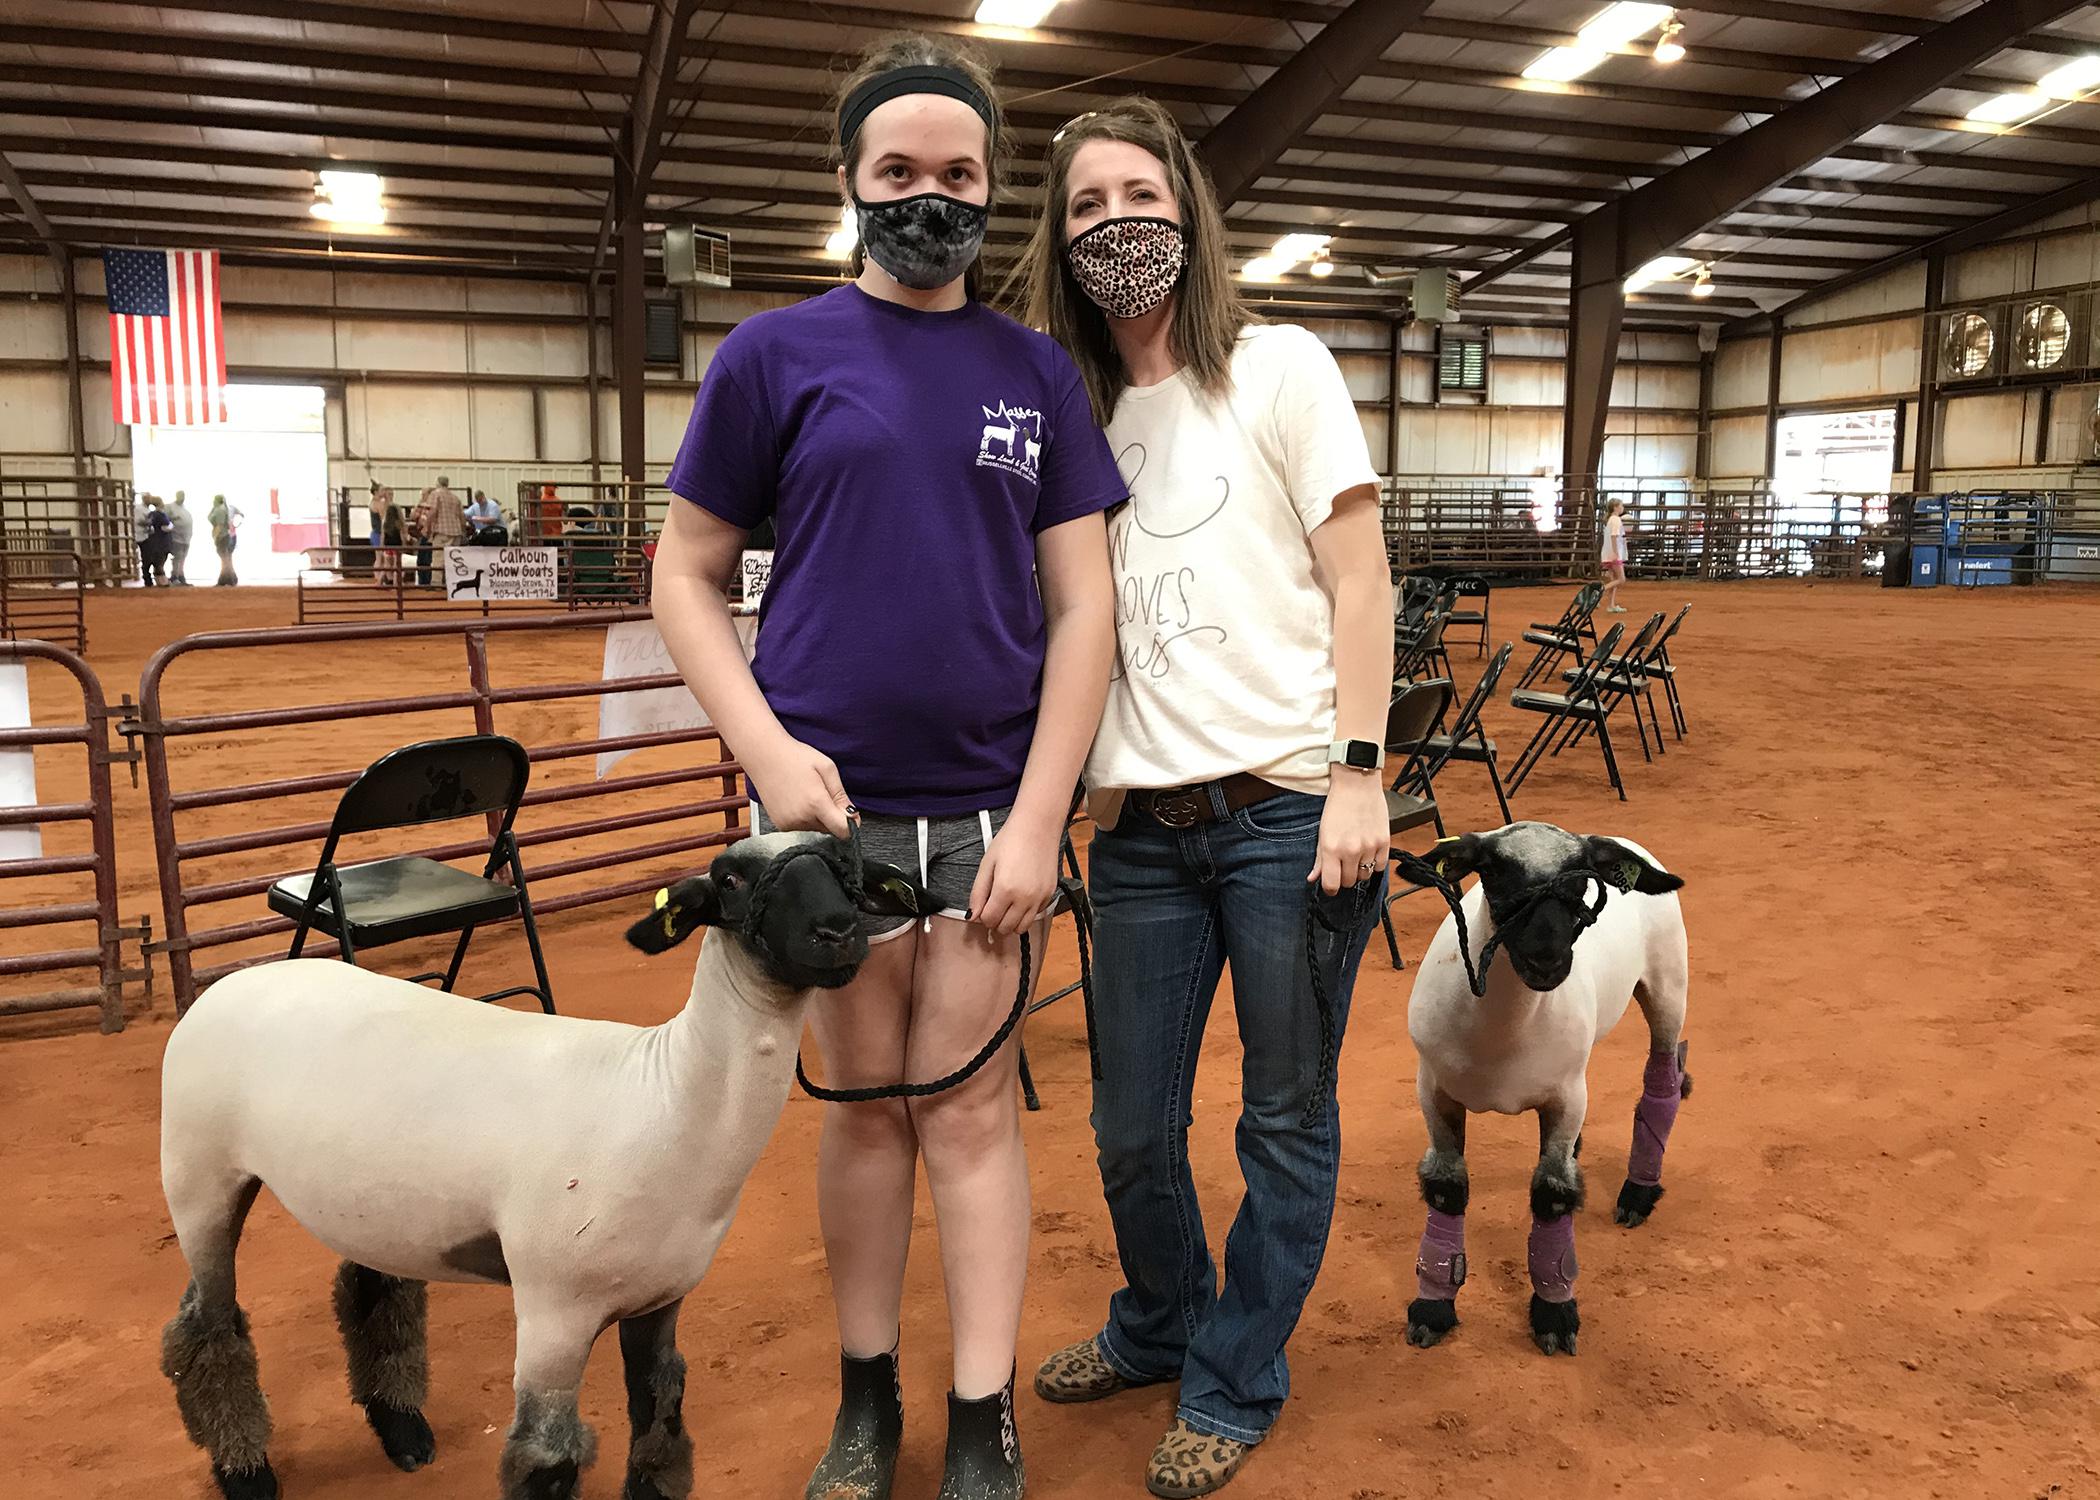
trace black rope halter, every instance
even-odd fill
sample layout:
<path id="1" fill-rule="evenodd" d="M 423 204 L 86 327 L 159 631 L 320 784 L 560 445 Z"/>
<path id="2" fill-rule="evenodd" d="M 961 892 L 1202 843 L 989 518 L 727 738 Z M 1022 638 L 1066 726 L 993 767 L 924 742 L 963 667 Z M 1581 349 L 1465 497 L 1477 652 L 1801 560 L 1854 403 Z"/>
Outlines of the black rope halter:
<path id="1" fill-rule="evenodd" d="M 1471 954 L 1462 894 L 1458 883 L 1444 875 L 1435 863 L 1404 851 L 1396 855 L 1396 868 L 1408 881 L 1437 890 L 1444 897 L 1456 925 L 1460 952 L 1472 993 L 1476 998 L 1485 996 L 1488 969 L 1506 931 L 1547 899 L 1561 899 L 1574 908 L 1574 936 L 1578 938 L 1600 917 L 1610 889 L 1631 890 L 1632 880 L 1614 881 L 1589 868 L 1573 868 L 1526 888 L 1513 902 L 1488 907 L 1497 929 L 1481 947 L 1477 967 Z M 1594 896 L 1588 889 L 1594 883 Z"/>
<path id="2" fill-rule="evenodd" d="M 1028 933 L 1020 934 L 1020 980 L 1013 1006 L 1001 1025 L 974 1057 L 954 1071 L 928 1082 L 839 1089 L 816 1084 L 808 1076 L 798 1047 L 795 1079 L 810 1096 L 824 1102 L 859 1103 L 926 1097 L 948 1091 L 975 1076 L 1005 1044 L 1025 1013 L 1030 992 L 1032 957 Z M 768 950 L 757 930 L 757 921 L 765 896 L 790 861 L 800 854 L 824 858 L 839 878 L 853 904 L 859 908 L 864 896 L 864 871 L 860 843 L 860 825 L 857 818 L 851 821 L 849 839 L 843 854 L 832 841 L 798 845 L 777 856 L 753 883 L 751 904 L 739 934 L 762 953 Z"/>

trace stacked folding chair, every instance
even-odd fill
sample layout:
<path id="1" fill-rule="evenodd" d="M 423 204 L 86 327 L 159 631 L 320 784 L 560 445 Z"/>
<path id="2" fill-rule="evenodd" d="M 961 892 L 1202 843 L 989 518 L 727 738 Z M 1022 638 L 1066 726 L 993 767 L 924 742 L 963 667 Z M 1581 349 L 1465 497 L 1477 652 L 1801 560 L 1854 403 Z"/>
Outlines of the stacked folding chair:
<path id="1" fill-rule="evenodd" d="M 1514 651 L 1513 643 L 1504 642 L 1460 710 L 1448 733 L 1436 734 L 1410 749 L 1426 758 L 1425 779 L 1433 779 L 1452 760 L 1485 765 L 1505 824 L 1514 821 L 1499 772 L 1496 742 L 1488 738 L 1481 723 L 1481 714 L 1493 695 Z"/>
<path id="2" fill-rule="evenodd" d="M 1594 644 L 1596 637 L 1593 614 L 1602 597 L 1602 586 L 1593 582 L 1580 587 L 1559 621 L 1548 623 L 1535 622 L 1523 635 L 1524 642 L 1538 649 L 1518 681 L 1519 688 L 1528 687 L 1566 656 L 1580 656 L 1586 643 Z"/>
<path id="3" fill-rule="evenodd" d="M 1624 651 L 1607 661 L 1594 683 L 1598 696 L 1605 704 L 1607 716 L 1619 700 L 1630 700 L 1644 759 L 1652 762 L 1646 726 L 1642 718 L 1641 705 L 1644 697 L 1653 715 L 1652 688 L 1645 668 L 1653 648 L 1653 643 L 1662 630 L 1665 614 L 1659 611 L 1651 616 Z M 1591 726 L 1588 720 L 1577 720 L 1555 748 L 1554 754 L 1583 739 Z M 1571 684 L 1582 668 L 1565 670 L 1562 677 Z M 1662 751 L 1660 720 L 1656 720 L 1656 754 Z"/>
<path id="4" fill-rule="evenodd" d="M 1450 598 L 1439 593 L 1418 626 L 1410 630 L 1404 627 L 1396 637 L 1394 684 L 1438 677 L 1449 680 L 1454 674 L 1444 642 L 1444 635 L 1450 616 Z"/>
<path id="5" fill-rule="evenodd" d="M 1434 796 L 1430 758 L 1424 747 L 1435 739 L 1453 697 L 1453 685 L 1448 677 L 1410 683 L 1400 689 L 1389 705 L 1385 742 L 1389 763 L 1398 758 L 1401 766 L 1386 794 L 1390 837 L 1394 838 L 1425 825 L 1433 825 L 1440 837 L 1445 830 Z M 1381 911 L 1381 920 L 1395 968 L 1403 967 L 1389 912 L 1391 902 L 1399 897 L 1390 893 Z"/>
<path id="6" fill-rule="evenodd" d="M 1512 707 L 1543 715 L 1543 721 L 1516 763 L 1507 789 L 1514 795 L 1548 749 L 1553 747 L 1580 723 L 1594 724 L 1610 781 L 1622 801 L 1626 799 L 1608 728 L 1609 712 L 1622 695 L 1601 693 L 1597 683 L 1618 651 L 1624 632 L 1623 625 L 1612 625 L 1562 694 L 1520 687 L 1511 696 Z"/>

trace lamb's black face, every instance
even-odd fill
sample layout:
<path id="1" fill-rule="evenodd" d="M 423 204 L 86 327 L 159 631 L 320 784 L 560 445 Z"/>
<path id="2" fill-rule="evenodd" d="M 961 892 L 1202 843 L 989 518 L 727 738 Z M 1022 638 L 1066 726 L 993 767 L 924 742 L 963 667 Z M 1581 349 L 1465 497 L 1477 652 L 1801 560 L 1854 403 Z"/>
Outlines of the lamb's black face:
<path id="1" fill-rule="evenodd" d="M 772 981 L 790 990 L 837 989 L 852 981 L 870 947 L 860 921 L 862 914 L 917 915 L 929 898 L 901 872 L 874 861 L 862 869 L 863 905 L 855 906 L 840 875 L 853 858 L 851 846 L 822 834 L 778 833 L 743 840 L 718 856 L 708 875 L 681 881 L 659 894 L 657 913 L 630 928 L 628 940 L 647 952 L 661 952 L 703 925 L 724 927 Z M 762 899 L 754 913 L 753 902 L 763 885 Z"/>
<path id="2" fill-rule="evenodd" d="M 1552 824 L 1517 823 L 1485 835 L 1468 834 L 1439 848 L 1430 858 L 1450 878 L 1476 873 L 1504 953 L 1517 977 L 1528 987 L 1542 992 L 1556 989 L 1570 977 L 1586 908 L 1598 898 L 1596 881 L 1580 878 L 1591 873 L 1618 889 L 1659 895 L 1680 888 L 1683 880 L 1661 870 L 1618 841 L 1600 836 L 1576 836 Z"/>

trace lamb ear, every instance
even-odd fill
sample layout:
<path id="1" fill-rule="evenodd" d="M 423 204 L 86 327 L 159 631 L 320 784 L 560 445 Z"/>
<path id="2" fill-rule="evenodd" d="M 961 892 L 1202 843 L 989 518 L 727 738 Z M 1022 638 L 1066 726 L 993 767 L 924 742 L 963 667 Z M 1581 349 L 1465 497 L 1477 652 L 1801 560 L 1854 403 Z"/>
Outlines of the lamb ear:
<path id="1" fill-rule="evenodd" d="M 862 866 L 863 894 L 861 909 L 871 915 L 898 917 L 918 917 L 931 914 L 939 908 L 938 901 L 900 868 L 878 861 L 864 859 Z"/>
<path id="2" fill-rule="evenodd" d="M 642 952 L 652 954 L 664 952 L 682 942 L 701 926 L 714 924 L 720 916 L 719 896 L 714 882 L 710 876 L 698 876 L 682 880 L 656 892 L 653 913 L 630 926 L 626 933 L 627 941 Z"/>
<path id="3" fill-rule="evenodd" d="M 1602 836 L 1590 836 L 1587 840 L 1587 856 L 1590 867 L 1617 890 L 1653 895 L 1665 894 L 1679 889 L 1685 884 L 1681 878 L 1665 871 L 1617 840 Z"/>
<path id="4" fill-rule="evenodd" d="M 1476 873 L 1483 848 L 1483 842 L 1478 834 L 1467 833 L 1452 837 L 1440 838 L 1424 859 L 1444 878 L 1455 881 L 1469 874 Z"/>

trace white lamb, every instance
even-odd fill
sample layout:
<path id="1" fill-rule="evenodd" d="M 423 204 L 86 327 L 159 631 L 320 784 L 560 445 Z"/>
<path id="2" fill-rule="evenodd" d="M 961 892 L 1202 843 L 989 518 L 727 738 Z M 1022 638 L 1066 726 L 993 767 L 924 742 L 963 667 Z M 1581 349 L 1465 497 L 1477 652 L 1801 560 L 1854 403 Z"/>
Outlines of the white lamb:
<path id="1" fill-rule="evenodd" d="M 1418 1053 L 1418 1092 L 1431 1143 L 1418 1171 L 1429 1214 L 1417 1260 L 1418 1296 L 1408 1307 L 1409 1343 L 1428 1348 L 1456 1326 L 1455 1297 L 1466 1276 L 1463 1221 L 1470 1190 L 1463 1152 L 1467 1114 L 1538 1112 L 1541 1147 L 1531 1189 L 1530 1326 L 1542 1352 L 1575 1354 L 1578 1329 L 1573 1215 L 1583 1202 L 1583 1179 L 1577 1161 L 1588 1100 L 1586 1069 L 1592 1051 L 1636 998 L 1650 1029 L 1650 1048 L 1627 1174 L 1615 1208 L 1615 1221 L 1630 1228 L 1644 1222 L 1659 1200 L 1662 1157 L 1681 1098 L 1690 1092 L 1682 1040 L 1688 985 L 1687 941 L 1677 891 L 1683 884 L 1633 843 L 1599 836 L 1578 837 L 1550 824 L 1528 822 L 1441 843 L 1425 861 L 1444 882 L 1480 876 L 1460 905 L 1482 982 L 1477 991 L 1462 952 L 1457 914 L 1446 918 L 1417 971 L 1409 1007 L 1409 1030 Z M 1498 947 L 1508 962 L 1491 962 Z"/>
<path id="2" fill-rule="evenodd" d="M 916 915 L 925 895 L 889 866 L 857 866 L 847 845 L 815 834 L 772 834 L 731 846 L 706 875 L 676 883 L 628 937 L 647 952 L 663 951 L 705 924 L 727 928 L 704 943 L 684 1010 L 657 1028 L 513 1012 L 326 960 L 278 961 L 218 982 L 176 1026 L 164 1057 L 163 1186 L 192 1279 L 163 1338 L 163 1361 L 190 1437 L 208 1450 L 219 1489 L 234 1500 L 266 1500 L 279 1492 L 266 1453 L 270 1425 L 245 1316 L 235 1300 L 235 1252 L 246 1214 L 262 1186 L 344 1260 L 333 1299 L 349 1358 L 350 1392 L 396 1466 L 413 1470 L 434 1457 L 434 1438 L 421 1410 L 426 1392 L 425 1281 L 510 1285 L 516 1318 L 515 1410 L 500 1465 L 505 1500 L 564 1500 L 595 1453 L 576 1401 L 587 1357 L 600 1332 L 618 1322 L 633 1428 L 625 1500 L 677 1500 L 692 1490 L 692 1445 L 681 1420 L 685 1365 L 674 1344 L 679 1302 L 705 1274 L 786 1099 L 810 994 L 849 982 L 868 953 L 859 914 Z"/>

